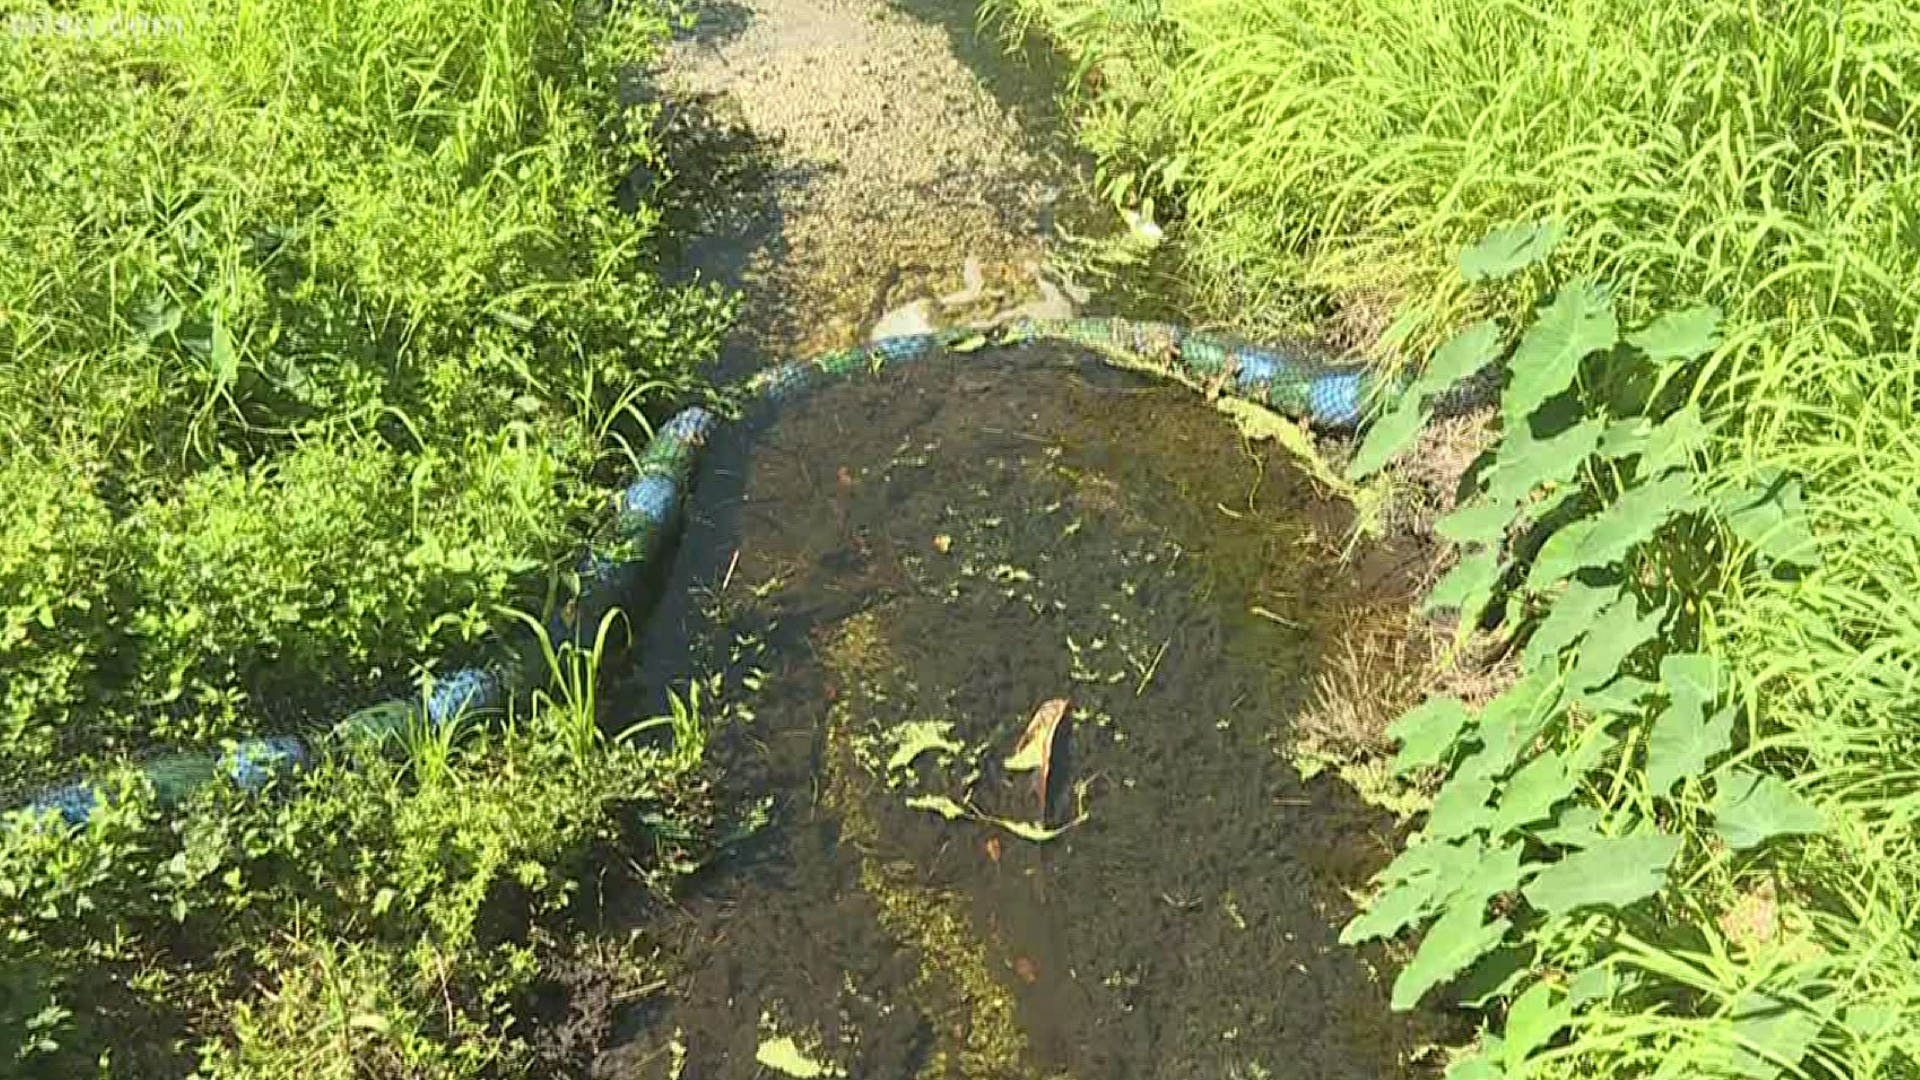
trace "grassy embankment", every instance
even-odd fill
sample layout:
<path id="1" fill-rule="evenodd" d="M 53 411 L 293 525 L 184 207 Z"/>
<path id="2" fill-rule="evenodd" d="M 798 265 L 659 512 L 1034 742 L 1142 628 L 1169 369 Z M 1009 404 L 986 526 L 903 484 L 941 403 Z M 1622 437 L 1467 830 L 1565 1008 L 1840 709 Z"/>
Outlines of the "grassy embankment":
<path id="1" fill-rule="evenodd" d="M 0 749 L 0 794 L 112 767 L 157 746 L 217 749 L 225 738 L 323 721 L 472 644 L 507 606 L 531 606 L 603 511 L 645 407 L 689 390 L 730 314 L 721 297 L 661 285 L 655 271 L 656 211 L 617 209 L 614 188 L 637 165 L 667 177 L 645 113 L 618 107 L 619 70 L 664 40 L 660 7 L 448 0 L 43 5 L 0 1 Z M 697 741 L 664 753 L 598 738 L 589 696 L 559 693 L 502 727 L 475 725 L 321 772 L 279 800 L 214 788 L 175 816 L 156 813 L 138 790 L 75 836 L 15 824 L 0 844 L 0 1074 L 446 1077 L 547 1072 L 527 1022 L 557 956 L 585 965 L 566 922 L 596 845 L 626 845 L 621 807 L 648 801 L 672 818 L 698 814 Z M 588 945 L 602 972 L 640 971 L 612 945 Z"/>
<path id="2" fill-rule="evenodd" d="M 1920 966 L 1913 925 L 1920 902 L 1920 797 L 1915 656 L 1920 653 L 1920 418 L 1916 418 L 1920 165 L 1913 87 L 1920 84 L 1920 14 L 1884 0 L 1825 4 L 1239 0 L 1009 0 L 997 14 L 1048 34 L 1076 61 L 1079 128 L 1116 200 L 1154 199 L 1204 297 L 1251 331 L 1396 307 L 1412 359 L 1484 317 L 1503 321 L 1440 356 L 1466 365 L 1515 345 L 1494 466 L 1448 531 L 1464 540 L 1463 574 L 1440 584 L 1442 608 L 1498 601 L 1527 680 L 1483 713 L 1431 702 L 1379 742 L 1449 791 L 1359 931 L 1396 935 L 1414 955 L 1401 989 L 1413 996 L 1479 957 L 1518 962 L 1485 1007 L 1491 1034 L 1459 1076 L 1912 1076 L 1920 1063 Z M 1567 228 L 1549 257 L 1496 287 L 1466 281 L 1458 253 L 1504 223 L 1548 218 Z M 1532 560 L 1504 532 L 1543 517 L 1556 535 Z M 1465 265 L 1504 270 L 1537 252 L 1479 250 Z M 1757 500 L 1732 494 L 1781 475 L 1798 481 Z M 1610 298 L 1579 283 L 1586 274 L 1614 287 Z"/>

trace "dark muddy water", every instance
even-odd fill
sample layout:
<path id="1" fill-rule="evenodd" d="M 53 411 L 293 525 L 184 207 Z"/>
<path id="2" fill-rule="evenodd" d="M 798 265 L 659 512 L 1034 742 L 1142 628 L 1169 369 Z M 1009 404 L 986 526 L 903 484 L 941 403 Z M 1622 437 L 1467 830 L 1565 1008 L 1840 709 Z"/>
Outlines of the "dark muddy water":
<path id="1" fill-rule="evenodd" d="M 1396 587 L 1396 552 L 1340 564 L 1345 511 L 1320 502 L 1279 453 L 1246 445 L 1226 421 L 1182 391 L 1149 385 L 1062 351 L 935 359 L 816 393 L 770 422 L 735 426 L 712 448 L 637 680 L 648 688 L 718 673 L 746 715 L 723 725 L 712 748 L 737 799 L 771 798 L 771 825 L 727 860 L 704 873 L 662 930 L 676 973 L 669 987 L 631 1018 L 602 1075 L 715 1079 L 783 1075 L 756 1058 L 784 1038 L 824 1075 L 877 1078 L 1379 1078 L 1418 1075 L 1421 1049 L 1445 1034 L 1440 1017 L 1389 1013 L 1383 957 L 1336 944 L 1354 889 L 1389 856 L 1394 825 L 1330 778 L 1303 783 L 1285 757 L 1289 720 L 1307 697 L 1330 613 Z M 1035 709 L 1058 697 L 1071 703 L 1053 744 L 1044 818 L 1032 774 L 1005 767 Z M 903 733 L 937 730 L 946 745 L 891 768 Z M 1044 842 L 987 819 L 1059 828 L 1085 817 Z M 953 821 L 910 798 L 970 808 Z"/>

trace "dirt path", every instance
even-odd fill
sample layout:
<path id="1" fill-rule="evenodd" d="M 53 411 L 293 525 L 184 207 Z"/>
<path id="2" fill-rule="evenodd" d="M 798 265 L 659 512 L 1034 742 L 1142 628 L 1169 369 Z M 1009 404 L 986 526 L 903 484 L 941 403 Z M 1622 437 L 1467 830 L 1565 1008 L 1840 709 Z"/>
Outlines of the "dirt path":
<path id="1" fill-rule="evenodd" d="M 879 0 L 725 0 L 705 7 L 695 28 L 673 46 L 664 81 L 677 96 L 703 102 L 721 119 L 740 125 L 764 161 L 754 194 L 765 199 L 756 209 L 713 220 L 686 253 L 689 265 L 743 290 L 747 303 L 740 346 L 767 355 L 793 355 L 849 344 L 865 334 L 882 313 L 915 300 L 961 290 L 965 262 L 977 259 L 991 305 L 1034 295 L 1033 274 L 1061 166 L 1021 128 L 1022 103 L 998 99 L 957 54 L 955 48 L 988 48 L 965 31 L 973 5 L 946 3 L 923 19 Z"/>

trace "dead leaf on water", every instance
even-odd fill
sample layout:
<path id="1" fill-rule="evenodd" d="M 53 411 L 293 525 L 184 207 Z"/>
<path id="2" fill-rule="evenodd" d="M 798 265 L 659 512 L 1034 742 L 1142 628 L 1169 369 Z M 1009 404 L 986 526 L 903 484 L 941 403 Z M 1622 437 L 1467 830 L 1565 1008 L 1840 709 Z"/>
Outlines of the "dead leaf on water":
<path id="1" fill-rule="evenodd" d="M 1033 714 L 1013 754 L 1005 760 L 1004 767 L 1010 772 L 1037 770 L 1035 786 L 1040 806 L 1040 819 L 1043 823 L 1047 817 L 1047 793 L 1049 784 L 1052 750 L 1057 730 L 1069 707 L 1069 698 L 1055 698 L 1042 703 Z"/>

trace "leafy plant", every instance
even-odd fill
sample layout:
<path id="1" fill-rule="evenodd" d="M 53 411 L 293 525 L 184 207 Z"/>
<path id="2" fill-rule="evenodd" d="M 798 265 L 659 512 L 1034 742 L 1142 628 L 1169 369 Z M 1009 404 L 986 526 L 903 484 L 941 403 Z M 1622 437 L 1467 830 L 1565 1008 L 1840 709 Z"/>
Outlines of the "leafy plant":
<path id="1" fill-rule="evenodd" d="M 1675 645 L 1698 635 L 1685 616 L 1692 597 L 1719 582 L 1677 580 L 1663 573 L 1663 551 L 1730 527 L 1694 465 L 1710 429 L 1690 406 L 1664 407 L 1692 361 L 1714 347 L 1718 314 L 1705 307 L 1663 317 L 1621 341 L 1604 289 L 1583 280 L 1561 289 L 1522 334 L 1509 359 L 1500 407 L 1501 439 L 1470 498 L 1441 527 L 1469 550 L 1435 587 L 1427 605 L 1457 611 L 1464 632 L 1493 607 L 1522 662 L 1520 679 L 1476 714 L 1451 697 L 1430 698 L 1395 722 L 1399 770 L 1443 777 L 1420 834 L 1380 877 L 1380 892 L 1342 936 L 1352 944 L 1432 921 L 1394 986 L 1393 1007 L 1404 1009 L 1498 952 L 1537 942 L 1604 970 L 1637 965 L 1631 951 L 1608 941 L 1620 935 L 1672 945 L 1672 885 L 1687 862 L 1706 863 L 1778 840 L 1821 833 L 1824 818 L 1793 786 L 1746 764 L 1765 760 L 1764 747 L 1734 734 L 1736 713 L 1718 660 Z M 1567 1052 L 1553 1047 L 1561 1028 L 1606 1024 L 1591 1010 L 1577 1014 L 1550 977 L 1523 964 L 1498 987 L 1513 998 L 1504 1039 L 1461 1068 L 1518 1077 Z M 1355 479 L 1393 459 L 1426 419 L 1424 401 L 1497 355 L 1490 323 L 1480 323 L 1448 342 L 1399 409 L 1413 420 L 1375 426 L 1355 459 Z M 1498 233 L 1461 260 L 1464 275 L 1493 281 L 1549 254 L 1551 225 Z M 1762 1077 L 1793 1068 L 1828 1022 L 1794 1005 L 1777 1003 L 1798 1026 L 1766 1030 L 1744 1075 Z M 1685 1006 L 1713 1016 L 1717 998 L 1699 993 Z M 1650 387 L 1632 398 L 1609 392 L 1624 384 Z M 1816 557 L 1810 544 L 1793 556 Z"/>
<path id="2" fill-rule="evenodd" d="M 500 1077 L 559 1066 L 535 1062 L 517 1023 L 553 955 L 536 930 L 564 920 L 592 858 L 667 881 L 702 843 L 701 720 L 680 725 L 673 749 L 600 737 L 593 681 L 601 653 L 568 651 L 530 709 L 410 728 L 386 743 L 335 747 L 309 776 L 258 796 L 218 783 L 167 817 L 126 763 L 162 744 L 214 752 L 239 733 L 312 731 L 472 647 L 504 606 L 532 604 L 549 568 L 574 559 L 647 415 L 704 388 L 693 373 L 730 321 L 731 299 L 660 280 L 656 209 L 619 206 L 614 189 L 640 163 L 668 175 L 647 109 L 624 105 L 627 74 L 665 42 L 667 10 L 650 3 L 156 1 L 164 34 L 0 34 L 0 465 L 0 793 L 9 800 L 84 769 L 123 788 L 77 833 L 15 815 L 0 837 L 0 1075 Z M 124 16 L 105 0 L 0 3 L 0 18 Z"/>
<path id="3" fill-rule="evenodd" d="M 1578 1014 L 1549 1050 L 1516 1038 L 1508 1051 L 1549 1076 L 1686 1075 L 1710 1067 L 1766 1070 L 1793 1059 L 1808 1076 L 1908 1077 L 1920 1052 L 1916 1025 L 1882 1022 L 1920 1009 L 1920 963 L 1910 947 L 1913 898 L 1920 893 L 1920 762 L 1913 739 L 1913 656 L 1920 647 L 1920 519 L 1916 514 L 1914 295 L 1920 256 L 1909 218 L 1920 184 L 1908 88 L 1920 75 L 1910 9 L 1874 0 L 1828 5 L 1557 3 L 1515 8 L 1454 0 L 1162 0 L 1150 25 L 1090 15 L 1088 0 L 1003 0 L 1008 25 L 1047 32 L 1069 57 L 1127 56 L 1126 67 L 1089 65 L 1072 102 L 1080 142 L 1115 174 L 1157 175 L 1156 213 L 1176 226 L 1186 304 L 1255 336 L 1335 316 L 1360 348 L 1389 363 L 1427 355 L 1453 329 L 1476 322 L 1519 327 L 1555 280 L 1605 281 L 1623 348 L 1582 362 L 1576 398 L 1613 421 L 1507 428 L 1500 477 L 1439 528 L 1467 554 L 1443 601 L 1470 606 L 1483 594 L 1532 669 L 1579 647 L 1602 611 L 1615 649 L 1646 628 L 1662 640 L 1623 657 L 1630 673 L 1585 694 L 1615 716 L 1611 763 L 1536 832 L 1568 841 L 1600 834 L 1599 803 L 1628 807 L 1686 840 L 1669 888 L 1652 904 L 1670 933 L 1657 941 L 1615 937 L 1614 965 L 1658 972 L 1643 988 L 1589 964 L 1597 934 L 1532 939 L 1534 969 L 1568 982 L 1541 1015 Z M 1586 538 L 1568 534 L 1548 561 L 1521 559 L 1540 586 L 1499 578 L 1510 521 L 1590 517 L 1640 477 L 1655 478 L 1675 458 L 1694 465 L 1674 512 L 1625 558 L 1642 609 L 1614 607 L 1627 583 L 1580 571 Z M 1807 842 L 1781 837 L 1735 854 L 1704 824 L 1717 772 L 1732 763 L 1779 779 L 1820 811 L 1826 829 Z M 1699 717 L 1658 690 L 1660 652 L 1714 658 L 1718 692 Z M 1803 1006 L 1831 1019 L 1802 1056 L 1760 1047 Z M 1640 379 L 1680 364 L 1664 401 L 1603 376 L 1616 356 Z M 1659 780 L 1640 787 L 1662 705 Z M 1460 1077 L 1504 1074 L 1497 1054 L 1459 1065 Z M 1417 429 L 1418 403 L 1375 423 Z M 1624 522 L 1643 529 L 1659 514 L 1628 506 Z M 1533 259 L 1553 235 L 1554 279 Z M 1377 334 L 1382 311 L 1404 314 Z"/>
<path id="4" fill-rule="evenodd" d="M 525 603 L 547 567 L 569 557 L 645 413 L 700 388 L 693 367 L 712 353 L 733 309 L 711 289 L 667 287 L 657 274 L 657 213 L 645 204 L 622 213 L 612 192 L 631 169 L 663 159 L 647 114 L 621 105 L 621 71 L 664 41 L 666 12 L 648 1 L 479 7 L 467 0 L 248 7 L 166 1 L 148 8 L 170 31 L 144 35 L 12 34 L 0 36 L 0 104 L 11 139 L 0 183 L 0 436 L 8 446 L 0 537 L 0 657 L 8 666 L 0 734 L 0 788 L 10 793 L 159 743 L 204 745 L 288 716 L 335 712 L 484 633 L 498 605 Z M 88 0 L 59 9 L 77 21 L 125 13 Z"/>

